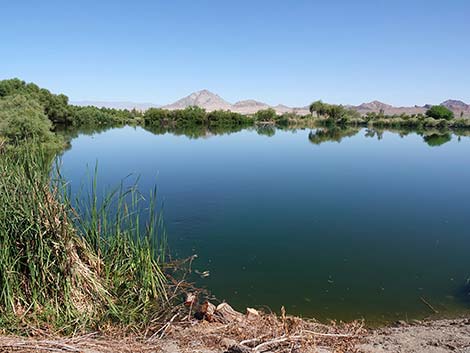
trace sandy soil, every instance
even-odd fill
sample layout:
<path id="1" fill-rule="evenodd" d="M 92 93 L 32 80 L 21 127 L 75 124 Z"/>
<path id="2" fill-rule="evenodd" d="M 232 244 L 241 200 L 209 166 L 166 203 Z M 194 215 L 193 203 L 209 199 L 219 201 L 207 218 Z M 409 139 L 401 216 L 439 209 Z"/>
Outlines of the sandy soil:
<path id="1" fill-rule="evenodd" d="M 410 325 L 402 324 L 397 327 L 389 327 L 376 330 L 369 332 L 366 338 L 367 343 L 360 345 L 361 351 L 365 353 L 402 353 L 444 353 L 449 352 L 466 353 L 470 353 L 470 319 L 462 319 L 458 320 L 440 320 L 421 323 Z"/>
<path id="2" fill-rule="evenodd" d="M 370 330 L 359 340 L 355 350 L 350 348 L 343 350 L 339 347 L 320 345 L 315 348 L 301 349 L 287 349 L 283 347 L 273 347 L 267 350 L 257 350 L 249 349 L 245 351 L 230 350 L 230 348 L 239 345 L 237 341 L 222 335 L 209 344 L 200 339 L 202 335 L 211 336 L 215 331 L 211 325 L 201 326 L 194 330 L 195 328 L 180 330 L 178 335 L 152 341 L 142 340 L 137 337 L 127 338 L 107 337 L 92 335 L 66 339 L 22 338 L 11 336 L 0 336 L 0 352 L 53 352 L 98 353 L 124 352 L 147 353 L 187 353 L 191 352 L 204 353 L 240 352 L 244 353 L 281 352 L 331 353 L 335 352 L 390 353 L 470 353 L 470 319 L 461 319 L 457 320 L 442 320 L 410 324 L 402 323 L 392 327 Z M 184 335 L 188 336 L 181 339 Z"/>

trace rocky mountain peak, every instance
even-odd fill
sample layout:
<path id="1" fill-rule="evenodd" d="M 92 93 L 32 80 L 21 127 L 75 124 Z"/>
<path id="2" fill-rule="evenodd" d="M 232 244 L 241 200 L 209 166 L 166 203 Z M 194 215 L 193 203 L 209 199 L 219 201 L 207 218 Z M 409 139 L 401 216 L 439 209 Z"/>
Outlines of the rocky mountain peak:
<path id="1" fill-rule="evenodd" d="M 231 104 L 222 99 L 219 95 L 213 93 L 208 90 L 204 89 L 193 93 L 169 105 L 164 106 L 163 108 L 168 109 L 184 109 L 190 106 L 197 106 L 205 109 L 210 111 L 215 110 L 227 110 L 231 108 Z"/>
<path id="2" fill-rule="evenodd" d="M 441 105 L 451 109 L 459 109 L 463 110 L 470 109 L 470 105 L 467 104 L 462 101 L 458 100 L 453 100 L 449 99 L 441 103 Z"/>
<path id="3" fill-rule="evenodd" d="M 367 109 L 372 111 L 385 110 L 391 108 L 392 108 L 392 106 L 388 104 L 375 100 L 373 101 L 368 103 L 364 103 L 358 106 L 359 109 Z"/>

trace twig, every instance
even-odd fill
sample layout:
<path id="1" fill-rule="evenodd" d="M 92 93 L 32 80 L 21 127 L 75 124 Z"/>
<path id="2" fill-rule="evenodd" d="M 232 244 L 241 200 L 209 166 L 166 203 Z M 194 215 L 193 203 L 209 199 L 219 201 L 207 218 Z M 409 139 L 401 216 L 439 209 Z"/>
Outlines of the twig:
<path id="1" fill-rule="evenodd" d="M 298 335 L 294 336 L 286 337 L 282 336 L 279 338 L 268 341 L 265 342 L 260 344 L 253 348 L 254 352 L 259 352 L 264 348 L 268 347 L 272 345 L 286 342 L 292 340 L 300 340 L 304 337 L 300 335 Z"/>
<path id="2" fill-rule="evenodd" d="M 259 337 L 251 339 L 247 339 L 240 342 L 239 344 L 241 345 L 245 345 L 253 343 L 260 341 L 264 338 L 265 338 L 270 335 L 268 334 L 266 334 Z"/>
<path id="3" fill-rule="evenodd" d="M 342 334 L 324 333 L 316 332 L 308 330 L 304 330 L 302 331 L 312 335 L 324 337 L 344 338 L 349 338 L 357 336 L 354 334 Z"/>
<path id="4" fill-rule="evenodd" d="M 436 310 L 424 297 L 420 297 L 420 300 L 426 305 L 436 314 L 437 314 L 440 312 Z"/>
<path id="5" fill-rule="evenodd" d="M 73 337 L 68 341 L 73 342 L 79 342 L 86 339 L 93 337 L 99 334 L 100 333 L 96 331 L 94 332 L 93 332 L 83 335 Z"/>
<path id="6" fill-rule="evenodd" d="M 292 336 L 282 336 L 262 343 L 253 348 L 253 352 L 259 352 L 263 349 L 272 345 L 292 341 L 296 341 L 301 340 L 307 338 L 301 333 L 306 333 L 312 335 L 324 337 L 339 338 L 351 338 L 357 336 L 353 334 L 344 334 L 322 333 L 316 332 L 308 330 L 303 330 L 300 334 Z M 260 338 L 255 338 L 253 339 L 245 340 L 239 343 L 245 347 L 247 344 L 259 341 L 262 339 Z"/>
<path id="7" fill-rule="evenodd" d="M 75 352 L 80 352 L 80 350 L 70 345 L 65 343 L 61 343 L 57 341 L 43 340 L 42 341 L 38 341 L 37 344 L 42 345 L 53 346 L 57 346 L 63 349 L 64 350 Z"/>
<path id="8" fill-rule="evenodd" d="M 170 320 L 157 331 L 148 339 L 149 342 L 155 340 L 156 337 L 160 334 L 160 335 L 159 339 L 163 338 L 164 335 L 167 330 L 170 326 L 171 324 L 179 314 L 180 313 L 176 313 Z"/>
<path id="9" fill-rule="evenodd" d="M 50 344 L 60 348 L 56 348 L 48 346 L 44 346 L 40 344 L 34 345 L 24 343 L 20 343 L 0 344 L 0 348 L 19 348 L 36 350 L 43 350 L 57 352 L 62 352 L 66 351 L 73 352 L 80 352 L 82 351 L 78 349 L 68 345 L 61 344 L 54 342 Z"/>
<path id="10" fill-rule="evenodd" d="M 283 305 L 281 308 L 281 315 L 284 331 L 285 335 L 287 335 L 289 333 L 288 330 L 285 307 Z"/>

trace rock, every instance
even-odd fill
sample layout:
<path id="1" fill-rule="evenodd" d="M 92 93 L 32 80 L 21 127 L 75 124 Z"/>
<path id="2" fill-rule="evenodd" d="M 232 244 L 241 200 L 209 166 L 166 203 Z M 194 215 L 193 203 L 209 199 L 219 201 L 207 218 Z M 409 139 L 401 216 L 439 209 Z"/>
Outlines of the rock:
<path id="1" fill-rule="evenodd" d="M 406 321 L 402 320 L 399 320 L 395 322 L 395 326 L 399 327 L 404 326 L 408 326 L 408 323 Z"/>

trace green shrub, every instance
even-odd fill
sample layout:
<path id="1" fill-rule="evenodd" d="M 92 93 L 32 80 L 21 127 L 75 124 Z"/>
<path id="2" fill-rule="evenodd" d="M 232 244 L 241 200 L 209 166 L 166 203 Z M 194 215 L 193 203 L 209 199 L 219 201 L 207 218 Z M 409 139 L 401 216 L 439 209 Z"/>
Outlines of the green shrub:
<path id="1" fill-rule="evenodd" d="M 39 143 L 49 143 L 58 140 L 51 131 L 52 126 L 51 122 L 44 113 L 43 108 L 36 100 L 29 99 L 25 96 L 16 95 L 10 96 L 0 99 L 0 135 L 6 138 L 7 142 L 14 145 L 22 143 L 28 140 L 33 140 Z"/>
<path id="2" fill-rule="evenodd" d="M 327 117 L 327 123 L 334 124 L 339 124 L 341 125 L 348 124 L 350 120 L 356 120 L 361 119 L 361 115 L 357 111 L 350 109 L 348 109 L 341 105 L 330 104 L 324 103 L 321 101 L 316 101 L 310 105 L 309 109 L 312 114 L 315 112 L 318 117 Z"/>
<path id="3" fill-rule="evenodd" d="M 459 119 L 455 119 L 450 122 L 452 123 L 450 123 L 452 127 L 462 128 L 466 128 L 470 127 L 470 119 L 460 118 Z"/>
<path id="4" fill-rule="evenodd" d="M 165 122 L 169 119 L 169 111 L 164 109 L 154 108 L 150 108 L 144 113 L 143 117 L 145 124 L 149 125 L 166 123 Z"/>
<path id="5" fill-rule="evenodd" d="M 274 109 L 270 108 L 266 109 L 257 111 L 254 115 L 254 119 L 257 121 L 262 122 L 273 122 L 276 120 L 277 116 L 276 112 Z"/>
<path id="6" fill-rule="evenodd" d="M 50 120 L 55 123 L 68 123 L 71 115 L 69 110 L 68 101 L 68 97 L 62 94 L 57 95 L 53 94 L 48 90 L 40 87 L 33 83 L 27 83 L 24 81 L 14 78 L 15 79 L 4 80 L 0 81 L 0 97 L 3 97 L 19 95 L 25 96 L 37 101 L 41 104 L 43 111 Z"/>
<path id="7" fill-rule="evenodd" d="M 126 119 L 115 114 L 107 109 L 103 108 L 98 108 L 93 106 L 89 106 L 81 107 L 76 106 L 72 108 L 72 115 L 71 120 L 73 125 L 78 127 L 83 126 L 109 125 L 116 124 L 121 124 L 126 122 Z"/>
<path id="8" fill-rule="evenodd" d="M 452 111 L 445 107 L 441 105 L 432 106 L 432 107 L 426 111 L 426 116 L 427 116 L 434 119 L 441 119 L 450 120 L 454 118 L 454 114 Z"/>

